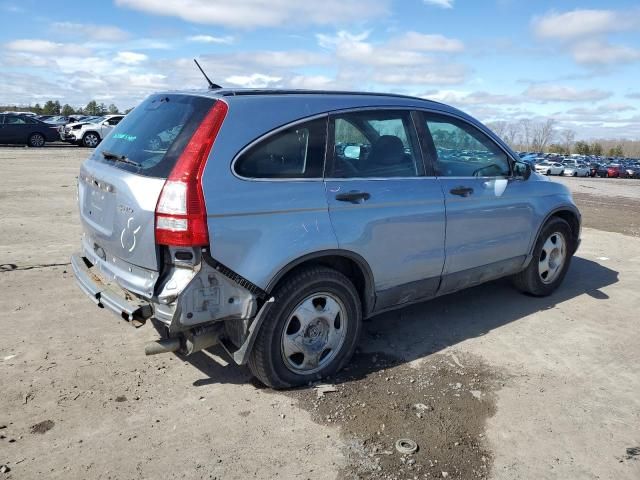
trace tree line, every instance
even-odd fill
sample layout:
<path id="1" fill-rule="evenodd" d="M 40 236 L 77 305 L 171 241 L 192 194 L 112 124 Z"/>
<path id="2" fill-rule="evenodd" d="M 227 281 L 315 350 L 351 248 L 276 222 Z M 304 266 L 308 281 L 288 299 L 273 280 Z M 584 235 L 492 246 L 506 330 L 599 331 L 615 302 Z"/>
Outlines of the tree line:
<path id="1" fill-rule="evenodd" d="M 62 105 L 58 100 L 48 100 L 42 106 L 39 102 L 32 106 L 24 106 L 8 105 L 0 106 L 0 111 L 10 110 L 17 111 L 28 111 L 40 115 L 61 115 L 65 116 L 74 115 L 88 115 L 97 116 L 111 114 L 127 113 L 133 109 L 127 109 L 122 113 L 117 106 L 112 103 L 108 105 L 92 100 L 84 107 L 74 107 L 66 103 Z"/>
<path id="2" fill-rule="evenodd" d="M 631 140 L 595 139 L 589 142 L 582 140 L 576 141 L 576 132 L 571 129 L 558 129 L 556 121 L 552 119 L 538 122 L 527 119 L 523 119 L 515 122 L 500 121 L 489 123 L 488 126 L 512 148 L 519 151 L 565 154 L 573 154 L 615 157 L 625 157 L 635 158 L 640 157 L 640 140 Z"/>

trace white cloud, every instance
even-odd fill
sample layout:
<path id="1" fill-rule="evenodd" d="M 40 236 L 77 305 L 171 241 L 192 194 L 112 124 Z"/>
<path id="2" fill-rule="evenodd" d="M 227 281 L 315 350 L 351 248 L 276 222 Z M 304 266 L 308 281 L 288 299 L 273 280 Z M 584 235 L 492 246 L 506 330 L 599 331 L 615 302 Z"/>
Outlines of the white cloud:
<path id="1" fill-rule="evenodd" d="M 263 74 L 256 73 L 249 75 L 236 75 L 225 78 L 226 82 L 246 88 L 264 88 L 271 87 L 278 83 L 283 79 L 280 77 L 271 76 Z"/>
<path id="2" fill-rule="evenodd" d="M 570 87 L 555 85 L 532 85 L 525 90 L 523 94 L 530 99 L 542 102 L 572 102 L 595 101 L 604 99 L 610 97 L 612 93 L 597 89 L 578 90 Z"/>
<path id="3" fill-rule="evenodd" d="M 640 49 L 617 45 L 613 45 L 604 40 L 592 39 L 578 42 L 571 47 L 572 54 L 576 62 L 583 64 L 592 64 L 596 65 L 628 63 L 640 60 Z"/>
<path id="4" fill-rule="evenodd" d="M 422 95 L 427 98 L 458 106 L 483 105 L 511 105 L 522 102 L 524 98 L 515 95 L 495 94 L 483 91 L 478 91 L 470 92 L 454 90 L 443 90 L 433 93 L 433 92 Z"/>
<path id="5" fill-rule="evenodd" d="M 454 7 L 453 6 L 454 0 L 423 0 L 425 4 L 437 6 L 443 8 L 449 9 Z"/>
<path id="6" fill-rule="evenodd" d="M 532 28 L 538 38 L 560 42 L 560 48 L 570 54 L 578 64 L 595 66 L 600 65 L 612 65 L 632 62 L 640 60 L 640 49 L 623 45 L 613 45 L 607 38 L 613 34 L 628 31 L 637 31 L 640 27 L 640 10 L 619 11 L 613 10 L 579 9 L 562 13 L 552 12 L 543 16 L 535 17 L 532 21 Z"/>
<path id="7" fill-rule="evenodd" d="M 200 43 L 219 44 L 229 44 L 233 43 L 234 39 L 232 36 L 217 37 L 209 35 L 195 35 L 187 38 L 188 41 Z"/>
<path id="8" fill-rule="evenodd" d="M 436 84 L 449 85 L 463 82 L 466 77 L 466 68 L 462 65 L 451 63 L 448 59 L 441 56 L 426 55 L 423 50 L 427 47 L 424 42 L 407 42 L 407 35 L 381 43 L 374 43 L 368 40 L 370 32 L 355 34 L 342 30 L 333 35 L 320 34 L 316 35 L 319 45 L 332 53 L 338 61 L 341 68 L 340 75 L 346 78 L 357 80 L 360 85 L 364 79 L 387 85 L 431 85 Z M 413 36 L 424 41 L 426 36 L 430 42 L 429 48 L 433 53 L 437 53 L 436 49 L 444 49 L 459 48 L 457 41 L 444 37 L 419 34 L 410 31 L 409 39 Z M 401 48 L 399 43 L 403 44 L 405 48 Z"/>
<path id="9" fill-rule="evenodd" d="M 7 43 L 5 47 L 9 50 L 32 53 L 49 54 L 58 52 L 64 45 L 60 43 L 55 43 L 47 40 L 29 39 L 22 39 L 20 40 L 15 40 Z"/>
<path id="10" fill-rule="evenodd" d="M 410 31 L 402 35 L 391 40 L 390 45 L 394 47 L 419 51 L 442 52 L 458 52 L 464 50 L 464 43 L 457 39 L 450 38 L 437 34 L 424 34 Z"/>
<path id="11" fill-rule="evenodd" d="M 115 62 L 127 65 L 136 65 L 145 61 L 148 60 L 147 55 L 141 53 L 126 51 L 119 51 L 114 59 Z"/>
<path id="12" fill-rule="evenodd" d="M 535 34 L 542 38 L 568 40 L 602 34 L 633 29 L 640 26 L 640 15 L 636 12 L 621 12 L 610 10 L 600 10 L 579 9 L 562 13 L 552 12 L 533 19 L 533 26 Z"/>
<path id="13" fill-rule="evenodd" d="M 126 40 L 131 37 L 129 33 L 116 26 L 89 24 L 84 24 L 68 22 L 56 22 L 51 25 L 51 29 L 57 33 L 74 36 L 75 37 L 86 38 L 97 41 L 114 42 L 120 42 Z"/>
<path id="14" fill-rule="evenodd" d="M 636 92 L 632 92 L 625 95 L 627 98 L 636 99 L 640 99 L 640 91 Z"/>
<path id="15" fill-rule="evenodd" d="M 312 24 L 324 25 L 347 24 L 353 21 L 360 21 L 364 19 L 379 16 L 387 12 L 388 0 L 383 0 L 373 3 L 366 0 L 324 0 L 320 2 L 310 1 L 267 0 L 116 0 L 116 5 L 159 15 L 177 17 L 190 22 L 240 28 L 248 28 L 286 26 L 296 26 Z"/>
<path id="16" fill-rule="evenodd" d="M 239 61 L 258 65 L 262 67 L 270 68 L 274 69 L 303 67 L 313 65 L 320 65 L 328 63 L 331 59 L 326 55 L 313 52 L 297 50 L 290 51 L 263 51 L 239 53 L 237 55 Z"/>
<path id="17" fill-rule="evenodd" d="M 332 86 L 335 80 L 323 75 L 296 75 L 290 79 L 288 83 L 289 83 L 292 88 L 307 89 L 324 89 L 328 88 Z"/>
<path id="18" fill-rule="evenodd" d="M 568 114 L 585 116 L 608 115 L 613 113 L 629 111 L 636 110 L 634 106 L 628 104 L 616 103 L 608 103 L 591 108 L 583 107 L 579 107 L 570 109 L 565 112 Z"/>

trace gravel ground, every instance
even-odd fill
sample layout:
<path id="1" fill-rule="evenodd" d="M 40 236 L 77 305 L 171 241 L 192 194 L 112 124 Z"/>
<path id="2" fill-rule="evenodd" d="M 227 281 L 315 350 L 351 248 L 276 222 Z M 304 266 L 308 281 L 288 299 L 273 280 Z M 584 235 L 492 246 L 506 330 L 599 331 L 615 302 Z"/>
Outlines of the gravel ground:
<path id="1" fill-rule="evenodd" d="M 75 176 L 87 150 L 70 147 L 33 149 L 0 147 L 0 164 L 5 172 L 0 189 L 0 326 L 0 479 L 63 478 L 129 479 L 134 478 L 236 479 L 255 478 L 353 478 L 640 479 L 640 375 L 640 340 L 637 325 L 640 243 L 638 228 L 639 181 L 628 180 L 553 178 L 570 186 L 584 215 L 583 243 L 560 290 L 545 300 L 521 296 L 503 280 L 376 317 L 365 324 L 363 339 L 352 365 L 325 386 L 276 393 L 253 383 L 247 370 L 230 364 L 216 348 L 185 359 L 170 355 L 144 357 L 143 344 L 156 336 L 150 326 L 136 330 L 89 302 L 74 285 L 67 257 L 77 248 L 80 233 L 75 204 Z M 416 441 L 419 450 L 412 454 L 399 454 L 394 445 L 401 437 Z"/>
<path id="2" fill-rule="evenodd" d="M 633 179 L 556 177 L 551 177 L 553 181 L 558 181 L 566 185 L 572 190 L 574 198 L 583 215 L 583 226 L 632 236 L 640 237 L 640 180 Z"/>

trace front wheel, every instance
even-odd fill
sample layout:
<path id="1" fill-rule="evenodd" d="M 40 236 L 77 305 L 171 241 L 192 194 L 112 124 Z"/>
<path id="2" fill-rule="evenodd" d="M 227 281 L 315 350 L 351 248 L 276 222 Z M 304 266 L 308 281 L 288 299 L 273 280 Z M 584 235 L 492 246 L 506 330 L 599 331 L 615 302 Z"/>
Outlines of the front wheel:
<path id="1" fill-rule="evenodd" d="M 533 257 L 526 269 L 513 277 L 514 285 L 523 292 L 536 296 L 548 296 L 556 290 L 563 280 L 569 267 L 574 249 L 572 233 L 569 224 L 563 219 L 554 217 L 544 226 L 537 240 L 533 253 Z"/>
<path id="2" fill-rule="evenodd" d="M 100 140 L 98 134 L 93 132 L 85 133 L 82 139 L 82 145 L 88 148 L 94 148 L 99 144 Z"/>
<path id="3" fill-rule="evenodd" d="M 28 145 L 31 147 L 36 147 L 34 148 L 43 147 L 45 144 L 45 138 L 42 134 L 38 133 L 34 133 L 29 136 L 28 141 Z"/>
<path id="4" fill-rule="evenodd" d="M 353 354 L 361 330 L 362 316 L 361 303 L 357 292 L 351 281 L 341 273 L 327 267 L 315 266 L 300 271 L 287 279 L 276 290 L 274 294 L 276 301 L 266 315 L 257 337 L 249 359 L 249 366 L 253 374 L 264 384 L 273 388 L 285 388 L 302 385 L 336 373 L 347 363 Z"/>

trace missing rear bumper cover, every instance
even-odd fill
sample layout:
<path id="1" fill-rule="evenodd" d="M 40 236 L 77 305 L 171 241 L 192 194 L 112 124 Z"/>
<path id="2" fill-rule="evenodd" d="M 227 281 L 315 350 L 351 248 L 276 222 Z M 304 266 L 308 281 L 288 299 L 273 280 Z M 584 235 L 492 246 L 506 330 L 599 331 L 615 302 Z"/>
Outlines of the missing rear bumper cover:
<path id="1" fill-rule="evenodd" d="M 244 288 L 261 299 L 265 299 L 267 297 L 267 293 L 259 287 L 235 272 L 212 258 L 208 250 L 203 248 L 202 253 L 203 258 L 207 264 L 243 288 Z"/>

